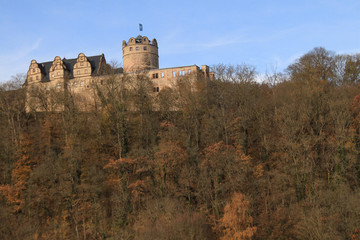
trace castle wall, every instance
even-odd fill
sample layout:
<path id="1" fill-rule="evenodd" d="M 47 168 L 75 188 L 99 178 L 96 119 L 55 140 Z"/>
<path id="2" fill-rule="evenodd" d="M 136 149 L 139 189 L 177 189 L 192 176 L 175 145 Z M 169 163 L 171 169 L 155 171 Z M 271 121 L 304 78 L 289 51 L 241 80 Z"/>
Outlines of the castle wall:
<path id="1" fill-rule="evenodd" d="M 61 96 L 64 100 L 64 94 L 71 94 L 72 100 L 81 111 L 89 111 L 100 106 L 97 94 L 97 87 L 106 86 L 107 81 L 111 78 L 120 79 L 125 76 L 130 77 L 130 79 L 137 74 L 145 74 L 152 81 L 153 85 L 149 91 L 155 94 L 166 88 L 173 88 L 177 82 L 185 79 L 195 80 L 200 76 L 210 80 L 213 76 L 213 73 L 209 72 L 209 67 L 203 64 L 200 68 L 196 65 L 159 69 L 158 48 L 156 38 L 151 41 L 146 37 L 139 36 L 136 38 L 130 38 L 128 44 L 123 40 L 123 65 L 124 73 L 118 73 L 114 75 L 105 75 L 109 67 L 107 64 L 103 55 L 87 57 L 81 52 L 76 59 L 61 59 L 57 57 L 51 62 L 46 62 L 38 64 L 35 60 L 32 60 L 28 71 L 26 84 L 27 92 L 26 111 L 61 111 L 64 107 L 64 105 L 59 106 L 55 103 L 61 103 Z M 132 83 L 131 82 L 125 88 L 132 89 Z M 55 100 L 59 97 L 60 101 Z"/>

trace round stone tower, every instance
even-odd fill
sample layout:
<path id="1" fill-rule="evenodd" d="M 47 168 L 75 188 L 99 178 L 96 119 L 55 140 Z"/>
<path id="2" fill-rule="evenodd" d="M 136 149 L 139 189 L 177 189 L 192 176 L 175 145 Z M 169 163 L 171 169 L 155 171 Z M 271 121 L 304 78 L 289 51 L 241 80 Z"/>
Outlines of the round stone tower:
<path id="1" fill-rule="evenodd" d="M 154 69 L 159 69 L 159 64 L 158 47 L 156 39 L 154 39 L 151 41 L 145 36 L 140 35 L 135 38 L 130 38 L 128 43 L 124 40 L 122 45 L 123 53 L 123 66 L 124 72 L 134 72 L 147 70 Z"/>

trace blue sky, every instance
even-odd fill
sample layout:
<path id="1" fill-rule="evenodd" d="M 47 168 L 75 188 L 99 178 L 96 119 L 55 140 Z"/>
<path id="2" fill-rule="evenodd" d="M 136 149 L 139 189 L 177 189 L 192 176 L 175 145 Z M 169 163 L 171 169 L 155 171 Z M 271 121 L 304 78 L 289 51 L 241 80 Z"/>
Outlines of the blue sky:
<path id="1" fill-rule="evenodd" d="M 360 0 L 354 0 L 270 0 L 254 0 L 192 1 L 184 0 L 180 1 L 140 0 L 135 1 L 109 0 L 68 0 L 56 1 L 0 0 L 0 81 L 4 82 L 17 73 L 26 73 L 32 59 L 42 62 L 51 61 L 57 56 L 68 58 L 76 58 L 81 51 L 88 56 L 104 53 L 107 61 L 122 61 L 122 40 L 127 40 L 131 37 L 139 35 L 138 24 L 142 22 L 144 29 L 140 34 L 157 39 L 159 46 L 160 68 L 189 65 L 238 64 L 244 63 L 255 66 L 259 74 L 275 70 L 282 71 L 296 59 L 314 48 L 320 46 L 337 53 L 360 53 Z"/>

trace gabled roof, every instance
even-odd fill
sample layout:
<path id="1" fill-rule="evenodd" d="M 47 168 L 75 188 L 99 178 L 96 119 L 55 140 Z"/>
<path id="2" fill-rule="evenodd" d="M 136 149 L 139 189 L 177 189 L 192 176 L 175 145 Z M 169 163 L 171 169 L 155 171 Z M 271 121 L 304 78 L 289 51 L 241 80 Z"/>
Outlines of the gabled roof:
<path id="1" fill-rule="evenodd" d="M 101 63 L 101 59 L 105 57 L 104 56 L 103 54 L 101 55 L 86 57 L 89 62 L 91 66 L 92 72 L 91 70 L 91 75 L 99 75 L 101 71 L 99 71 Z M 41 71 L 44 76 L 41 80 L 41 82 L 48 82 L 50 81 L 49 76 L 50 69 L 53 63 L 52 61 L 50 62 L 37 63 Z M 77 58 L 72 59 L 68 59 L 64 58 L 62 60 L 69 74 L 69 78 L 73 78 L 73 69 L 75 64 L 77 60 Z"/>

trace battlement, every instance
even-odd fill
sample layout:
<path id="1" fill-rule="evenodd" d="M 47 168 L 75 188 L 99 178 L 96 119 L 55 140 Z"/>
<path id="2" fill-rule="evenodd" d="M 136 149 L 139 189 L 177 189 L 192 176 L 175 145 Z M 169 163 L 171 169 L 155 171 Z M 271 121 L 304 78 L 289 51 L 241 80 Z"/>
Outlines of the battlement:
<path id="1" fill-rule="evenodd" d="M 156 47 L 158 47 L 157 42 L 155 38 L 151 41 L 145 36 L 138 35 L 136 38 L 132 37 L 130 38 L 128 42 L 127 43 L 124 39 L 123 44 L 123 48 L 129 45 L 143 44 L 144 45 L 152 45 Z"/>

